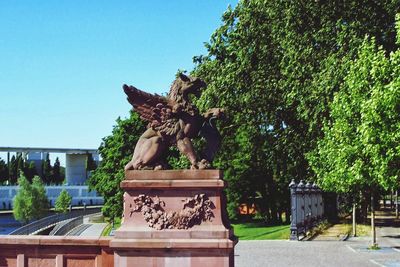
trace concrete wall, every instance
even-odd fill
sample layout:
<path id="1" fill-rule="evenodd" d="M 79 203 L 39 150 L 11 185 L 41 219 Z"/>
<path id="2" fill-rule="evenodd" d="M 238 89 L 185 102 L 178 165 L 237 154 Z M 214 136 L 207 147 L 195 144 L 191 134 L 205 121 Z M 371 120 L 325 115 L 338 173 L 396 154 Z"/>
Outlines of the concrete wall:
<path id="1" fill-rule="evenodd" d="M 47 196 L 53 208 L 57 198 L 60 194 L 63 189 L 66 189 L 72 197 L 72 205 L 103 205 L 104 201 L 103 197 L 99 196 L 96 191 L 89 192 L 88 186 L 84 185 L 79 186 L 77 185 L 73 186 L 45 186 Z M 0 210 L 7 210 L 12 208 L 12 201 L 18 190 L 18 186 L 0 186 Z"/>
<path id="2" fill-rule="evenodd" d="M 83 154 L 66 154 L 66 167 L 65 171 L 67 183 L 69 185 L 80 185 L 85 184 L 88 174 L 86 170 L 86 165 L 87 155 Z"/>

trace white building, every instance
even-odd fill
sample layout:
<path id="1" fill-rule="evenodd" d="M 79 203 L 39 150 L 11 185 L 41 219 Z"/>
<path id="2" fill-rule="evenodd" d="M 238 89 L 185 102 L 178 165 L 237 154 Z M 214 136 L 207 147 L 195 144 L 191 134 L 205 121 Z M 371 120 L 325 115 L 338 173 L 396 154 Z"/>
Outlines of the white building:
<path id="1" fill-rule="evenodd" d="M 52 207 L 54 207 L 55 202 L 57 198 L 60 194 L 63 189 L 66 189 L 68 193 L 72 196 L 72 206 L 80 205 L 101 205 L 105 203 L 103 197 L 99 196 L 96 191 L 89 191 L 88 186 L 84 185 L 73 185 L 71 186 L 45 186 L 47 196 Z M 18 186 L 0 186 L 0 210 L 7 210 L 12 209 L 13 205 L 13 199 L 17 193 L 18 189 Z"/>
<path id="2" fill-rule="evenodd" d="M 64 153 L 66 161 L 65 162 L 66 185 L 84 185 L 88 177 L 88 173 L 86 169 L 86 162 L 88 155 L 92 155 L 93 158 L 97 165 L 99 164 L 99 155 L 97 149 L 79 149 L 57 148 L 43 148 L 21 147 L 0 147 L 0 152 L 7 152 L 7 161 L 11 160 L 10 159 L 10 153 L 15 153 L 23 155 L 27 161 L 31 161 L 35 163 L 36 170 L 40 175 L 42 168 L 42 161 L 46 160 L 48 153 Z"/>
<path id="3" fill-rule="evenodd" d="M 104 202 L 103 197 L 99 196 L 96 191 L 90 191 L 86 183 L 89 173 L 86 169 L 86 164 L 87 158 L 90 154 L 98 166 L 99 162 L 99 155 L 97 149 L 76 149 L 54 148 L 42 148 L 20 147 L 0 147 L 0 152 L 7 153 L 7 164 L 10 160 L 10 153 L 21 154 L 27 161 L 34 162 L 37 171 L 40 175 L 42 168 L 42 163 L 50 153 L 65 153 L 65 172 L 66 184 L 58 186 L 46 186 L 46 192 L 50 203 L 53 208 L 55 201 L 63 189 L 66 189 L 72 197 L 72 205 L 102 205 Z M 19 186 L 0 186 L 0 210 L 11 209 L 13 199 L 17 192 Z"/>

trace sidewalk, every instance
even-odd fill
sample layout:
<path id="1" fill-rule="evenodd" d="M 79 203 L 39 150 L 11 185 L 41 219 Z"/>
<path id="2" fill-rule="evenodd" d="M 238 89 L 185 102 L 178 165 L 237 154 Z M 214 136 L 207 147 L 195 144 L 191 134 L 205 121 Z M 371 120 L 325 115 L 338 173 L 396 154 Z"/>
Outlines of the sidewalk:
<path id="1" fill-rule="evenodd" d="M 93 223 L 81 233 L 80 236 L 94 236 L 99 237 L 104 229 L 107 225 L 107 223 Z"/>
<path id="2" fill-rule="evenodd" d="M 87 217 L 84 217 L 83 224 L 85 228 L 79 235 L 82 236 L 94 236 L 99 237 L 104 229 L 107 225 L 107 223 L 91 223 L 89 219 L 91 218 Z"/>
<path id="3" fill-rule="evenodd" d="M 300 267 L 370 267 L 385 266 L 387 267 L 400 266 L 400 252 L 392 249 L 385 249 L 377 251 L 362 250 L 358 249 L 359 242 L 339 241 L 306 241 L 265 240 L 261 241 L 240 241 L 235 248 L 235 267 L 269 267 L 285 267 L 289 266 Z M 360 245 L 365 247 L 369 243 L 365 243 L 365 245 Z"/>
<path id="4" fill-rule="evenodd" d="M 347 231 L 347 226 L 343 224 L 336 224 L 326 230 L 321 234 L 317 236 L 312 240 L 315 241 L 340 241 L 344 240 L 347 236 L 347 234 L 345 234 Z"/>
<path id="5" fill-rule="evenodd" d="M 393 211 L 383 210 L 376 212 L 375 225 L 376 223 L 376 232 L 377 242 L 380 247 L 391 247 L 396 249 L 400 249 L 400 219 L 396 219 Z M 367 237 L 351 237 L 347 240 L 357 242 L 371 242 L 371 236 Z"/>
<path id="6" fill-rule="evenodd" d="M 311 267 L 317 267 L 321 266 L 328 267 L 359 267 L 374 267 L 372 266 L 391 267 L 400 266 L 400 221 L 395 219 L 393 213 L 385 211 L 378 211 L 376 217 L 377 242 L 381 248 L 380 250 L 368 250 L 371 243 L 371 237 L 362 237 L 350 238 L 346 241 L 327 241 L 337 238 L 339 228 L 337 226 L 327 233 L 325 241 L 298 241 L 276 240 L 254 241 L 239 241 L 235 249 L 235 267 L 262 267 L 269 266 L 278 267 L 282 266 Z"/>

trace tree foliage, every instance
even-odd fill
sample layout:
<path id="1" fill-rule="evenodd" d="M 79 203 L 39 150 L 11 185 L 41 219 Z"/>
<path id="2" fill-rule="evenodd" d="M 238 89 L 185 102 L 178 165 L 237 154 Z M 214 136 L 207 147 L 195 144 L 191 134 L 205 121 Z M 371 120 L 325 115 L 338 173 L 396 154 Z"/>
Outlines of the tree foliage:
<path id="1" fill-rule="evenodd" d="M 14 198 L 13 203 L 13 210 L 14 218 L 19 221 L 25 223 L 29 222 L 33 217 L 32 212 L 32 205 L 33 207 L 32 198 L 32 189 L 31 185 L 27 179 L 23 176 L 21 176 L 18 180 L 19 189 L 18 192 Z"/>
<path id="2" fill-rule="evenodd" d="M 331 119 L 324 124 L 324 138 L 319 141 L 316 150 L 308 157 L 321 185 L 325 188 L 341 192 L 345 192 L 363 189 L 369 189 L 375 191 L 381 189 L 396 189 L 400 172 L 400 53 L 399 49 L 388 55 L 382 47 L 377 47 L 375 38 L 366 38 L 360 48 L 357 58 L 351 61 L 349 71 L 345 78 L 340 91 L 335 96 L 331 106 Z M 400 34 L 397 35 L 400 41 Z"/>
<path id="3" fill-rule="evenodd" d="M 52 166 L 48 155 L 46 160 L 42 161 L 42 172 L 39 174 L 34 161 L 26 160 L 21 154 L 17 154 L 12 156 L 10 160 L 7 164 L 4 160 L 0 159 L 0 183 L 16 184 L 17 178 L 22 172 L 29 182 L 32 182 L 34 176 L 40 175 L 46 184 L 56 183 L 57 184 L 61 184 L 65 178 L 65 174 L 64 167 L 61 166 L 58 157 L 56 159 L 53 166 Z"/>
<path id="4" fill-rule="evenodd" d="M 97 167 L 97 165 L 94 159 L 93 158 L 92 154 L 88 153 L 87 156 L 85 164 L 87 172 L 88 171 L 92 171 L 96 169 Z"/>
<path id="5" fill-rule="evenodd" d="M 10 160 L 9 165 L 9 183 L 13 185 L 16 184 L 18 177 L 18 163 L 17 158 L 13 155 Z"/>
<path id="6" fill-rule="evenodd" d="M 33 218 L 35 219 L 39 219 L 45 215 L 50 207 L 48 198 L 47 197 L 45 189 L 45 186 L 42 180 L 39 176 L 35 176 L 32 181 L 33 196 L 32 204 L 33 202 Z"/>
<path id="7" fill-rule="evenodd" d="M 356 56 L 357 49 L 362 42 L 366 33 L 375 37 L 378 44 L 383 46 L 384 51 L 392 51 L 395 46 L 394 14 L 399 8 L 399 1 L 303 1 L 252 0 L 242 1 L 233 9 L 229 8 L 222 16 L 222 26 L 217 29 L 206 44 L 208 54 L 193 58 L 197 64 L 194 74 L 202 78 L 208 83 L 208 87 L 197 104 L 203 110 L 212 107 L 225 107 L 228 111 L 228 118 L 221 126 L 224 139 L 221 151 L 215 165 L 225 170 L 225 175 L 230 184 L 227 192 L 230 216 L 235 217 L 239 202 L 255 202 L 263 214 L 273 222 L 279 219 L 276 214 L 290 209 L 287 186 L 291 178 L 302 179 L 310 179 L 313 175 L 309 168 L 305 154 L 315 148 L 317 140 L 323 136 L 323 122 L 329 118 L 329 107 L 335 92 L 339 91 L 349 67 L 348 61 Z"/>
<path id="8" fill-rule="evenodd" d="M 38 219 L 42 217 L 47 211 L 49 207 L 48 201 L 45 192 L 44 186 L 39 176 L 35 176 L 31 185 L 25 176 L 21 175 L 18 180 L 19 189 L 13 201 L 13 210 L 14 218 L 19 221 L 26 223 L 34 219 Z"/>
<path id="9" fill-rule="evenodd" d="M 66 213 L 71 205 L 72 197 L 65 189 L 63 189 L 58 197 L 55 202 L 55 211 L 63 213 Z"/>
<path id="10" fill-rule="evenodd" d="M 290 210 L 288 191 L 287 187 L 291 179 L 311 179 L 315 176 L 310 168 L 306 155 L 315 148 L 325 132 L 324 128 L 334 117 L 329 115 L 335 93 L 341 93 L 343 84 L 349 81 L 347 76 L 366 34 L 375 39 L 376 44 L 382 47 L 382 55 L 395 50 L 395 37 L 394 16 L 400 6 L 399 1 L 301 1 L 249 0 L 240 2 L 234 9 L 230 8 L 222 15 L 222 24 L 212 35 L 210 41 L 205 44 L 208 54 L 194 57 L 195 67 L 193 74 L 205 80 L 208 86 L 196 104 L 203 111 L 213 107 L 222 107 L 227 109 L 227 119 L 219 125 L 224 140 L 214 165 L 224 170 L 229 186 L 227 190 L 229 216 L 237 217 L 237 208 L 240 203 L 255 203 L 270 223 L 278 221 L 282 212 Z M 122 194 L 118 186 L 124 176 L 123 167 L 129 160 L 139 136 L 145 129 L 143 123 L 133 112 L 130 118 L 125 120 L 118 119 L 111 135 L 103 139 L 100 150 L 103 161 L 89 180 L 91 186 L 105 197 L 104 213 L 111 217 L 120 216 L 122 207 Z M 175 167 L 186 166 L 182 159 L 169 159 L 170 164 Z M 376 166 L 390 164 L 382 156 Z M 374 153 L 378 154 L 382 147 L 373 146 Z M 381 123 L 372 119 L 370 123 Z"/>
<path id="11" fill-rule="evenodd" d="M 46 159 L 42 161 L 42 174 L 41 176 L 43 180 L 46 184 L 50 184 L 51 183 L 53 179 L 51 162 L 49 156 L 49 154 L 47 154 L 46 157 Z"/>
<path id="12" fill-rule="evenodd" d="M 64 176 L 61 173 L 61 165 L 58 157 L 57 157 L 54 163 L 52 170 L 52 181 L 57 184 L 62 184 L 64 180 Z"/>
<path id="13" fill-rule="evenodd" d="M 24 161 L 23 165 L 23 169 L 19 171 L 22 171 L 27 179 L 28 179 L 28 181 L 32 182 L 33 179 L 37 174 L 36 168 L 34 162 Z"/>
<path id="14" fill-rule="evenodd" d="M 129 118 L 125 119 L 118 118 L 112 132 L 112 134 L 104 138 L 99 148 L 99 151 L 102 158 L 102 161 L 100 165 L 92 174 L 88 181 L 90 187 L 100 193 L 104 198 L 105 202 L 102 210 L 105 215 L 112 218 L 120 217 L 122 213 L 122 192 L 119 187 L 120 182 L 124 179 L 124 167 L 131 159 L 134 148 L 140 136 L 146 129 L 144 123 L 135 112 L 131 112 Z"/>
<path id="15" fill-rule="evenodd" d="M 1 159 L 0 160 L 0 184 L 2 184 L 6 182 L 7 180 L 8 182 L 8 167 L 5 161 Z"/>

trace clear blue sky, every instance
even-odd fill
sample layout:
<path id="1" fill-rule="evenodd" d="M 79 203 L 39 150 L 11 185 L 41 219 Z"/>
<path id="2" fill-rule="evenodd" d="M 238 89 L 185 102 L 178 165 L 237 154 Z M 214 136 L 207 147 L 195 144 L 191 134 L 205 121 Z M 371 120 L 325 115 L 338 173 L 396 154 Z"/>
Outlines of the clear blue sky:
<path id="1" fill-rule="evenodd" d="M 221 23 L 221 16 L 230 3 L 233 8 L 238 2 L 233 0 L 127 1 L 72 0 L 58 1 L 23 1 L 1 0 L 0 5 L 0 146 L 60 147 L 65 148 L 98 148 L 103 137 L 110 134 L 117 116 L 126 117 L 131 107 L 127 102 L 121 88 L 124 83 L 130 84 L 147 91 L 160 93 L 167 92 L 177 70 L 181 69 L 192 70 L 192 56 L 206 53 L 203 43 L 209 40 L 212 33 Z"/>

